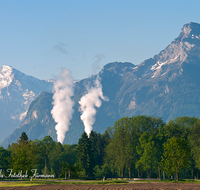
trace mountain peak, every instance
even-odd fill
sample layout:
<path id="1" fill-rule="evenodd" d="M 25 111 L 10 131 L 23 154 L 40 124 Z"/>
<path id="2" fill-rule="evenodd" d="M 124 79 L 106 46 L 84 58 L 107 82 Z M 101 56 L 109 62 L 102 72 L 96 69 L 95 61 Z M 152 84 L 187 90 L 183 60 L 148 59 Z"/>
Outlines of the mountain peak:
<path id="1" fill-rule="evenodd" d="M 119 62 L 112 62 L 107 64 L 103 67 L 102 71 L 107 71 L 116 73 L 117 71 L 117 73 L 126 72 L 132 71 L 135 66 L 135 65 L 129 62 L 123 62 L 125 63 Z"/>
<path id="2" fill-rule="evenodd" d="M 4 65 L 2 65 L 2 67 L 0 69 L 1 74 L 0 77 L 2 77 L 2 75 L 6 75 L 12 73 L 13 70 L 12 67 Z"/>
<path id="3" fill-rule="evenodd" d="M 200 68 L 200 24 L 192 22 L 184 25 L 178 37 L 174 40 L 160 53 L 136 66 L 130 63 L 114 62 L 106 64 L 100 72 L 101 83 L 104 94 L 109 98 L 109 102 L 102 102 L 102 106 L 97 109 L 94 126 L 94 130 L 102 133 L 108 126 L 112 126 L 116 120 L 122 117 L 130 117 L 140 115 L 149 115 L 162 117 L 165 122 L 178 116 L 193 116 L 200 117 L 200 98 L 199 100 L 200 88 L 199 84 L 200 78 L 199 72 Z M 5 129 L 9 129 L 8 134 L 11 130 L 11 124 L 15 122 L 12 128 L 13 129 L 17 126 L 16 121 L 24 116 L 26 117 L 24 121 L 2 145 L 5 147 L 14 140 L 16 141 L 22 131 L 30 135 L 30 139 L 41 139 L 48 134 L 56 139 L 55 122 L 51 116 L 52 102 L 52 94 L 46 93 L 41 93 L 38 97 L 31 105 L 26 116 L 27 107 L 30 101 L 34 98 L 42 91 L 44 91 L 48 84 L 47 82 L 37 80 L 21 74 L 12 67 L 12 72 L 15 77 L 10 88 L 4 88 L 1 95 L 8 98 L 0 100 L 0 113 L 1 131 L 0 136 L 2 139 L 7 136 L 4 132 Z M 66 134 L 64 143 L 70 144 L 77 143 L 78 139 L 84 130 L 83 124 L 80 118 L 80 114 L 78 110 L 79 106 L 79 101 L 83 95 L 87 92 L 87 87 L 96 80 L 96 75 L 95 75 L 77 82 L 76 81 L 73 99 L 74 103 L 74 112 L 69 130 Z M 9 67 L 5 67 L 3 71 L 9 71 Z M 12 123 L 9 121 L 12 117 Z M 35 93 L 33 98 L 33 92 Z M 36 117 L 36 111 L 38 118 Z"/>
<path id="4" fill-rule="evenodd" d="M 200 25 L 199 23 L 191 22 L 190 23 L 186 23 L 183 27 L 182 29 L 179 37 L 181 37 L 181 39 L 186 38 L 193 36 L 200 36 Z"/>
<path id="5" fill-rule="evenodd" d="M 191 30 L 189 31 L 197 29 L 199 30 L 200 28 L 200 24 L 199 23 L 192 22 L 184 24 L 183 28 L 182 29 L 182 30 L 189 29 Z"/>
<path id="6" fill-rule="evenodd" d="M 166 48 L 159 53 L 160 54 L 155 55 L 153 59 L 149 59 L 143 62 L 138 66 L 137 66 L 135 70 L 138 73 L 136 74 L 140 73 L 139 78 L 149 73 L 151 74 L 152 78 L 154 78 L 157 76 L 165 76 L 172 71 L 174 71 L 171 73 L 177 72 L 173 75 L 172 79 L 176 74 L 176 76 L 181 75 L 183 71 L 182 64 L 186 62 L 191 65 L 194 61 L 191 61 L 195 59 L 195 63 L 199 63 L 199 59 L 200 37 L 200 24 L 193 22 L 189 22 L 191 23 L 187 23 L 183 26 L 181 31 L 178 37 L 173 40 Z"/>
<path id="7" fill-rule="evenodd" d="M 0 90 L 10 85 L 12 81 L 14 76 L 12 72 L 13 72 L 12 68 L 8 66 L 3 65 L 0 70 Z"/>

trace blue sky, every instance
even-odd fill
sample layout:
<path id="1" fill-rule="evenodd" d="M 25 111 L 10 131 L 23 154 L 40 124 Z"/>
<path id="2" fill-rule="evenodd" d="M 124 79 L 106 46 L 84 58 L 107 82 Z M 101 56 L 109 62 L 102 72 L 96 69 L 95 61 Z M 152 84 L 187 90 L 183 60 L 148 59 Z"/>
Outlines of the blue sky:
<path id="1" fill-rule="evenodd" d="M 99 72 L 105 64 L 116 61 L 123 62 L 130 62 L 134 64 L 139 64 L 143 61 L 157 54 L 167 46 L 172 40 L 178 36 L 183 25 L 192 21 L 200 23 L 200 1 L 194 0 L 170 0 L 166 1 L 160 0 L 82 0 L 4 0 L 0 0 L 0 66 L 5 65 L 11 66 L 29 75 L 42 79 L 53 78 L 61 72 L 61 68 L 64 67 L 70 70 L 74 79 L 83 79 Z"/>

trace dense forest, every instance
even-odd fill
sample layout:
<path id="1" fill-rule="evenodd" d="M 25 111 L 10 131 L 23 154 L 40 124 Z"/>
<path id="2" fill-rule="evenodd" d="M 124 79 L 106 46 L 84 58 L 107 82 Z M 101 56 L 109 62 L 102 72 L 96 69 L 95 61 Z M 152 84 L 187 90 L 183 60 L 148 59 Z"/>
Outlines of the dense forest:
<path id="1" fill-rule="evenodd" d="M 113 127 L 108 127 L 104 134 L 97 133 L 93 130 L 88 138 L 85 132 L 82 134 L 77 144 L 72 145 L 62 144 L 53 140 L 49 135 L 40 140 L 35 139 L 34 141 L 29 140 L 27 135 L 23 132 L 16 143 L 11 144 L 5 149 L 0 146 L 0 169 L 2 169 L 2 173 L 6 174 L 6 169 L 11 168 L 16 172 L 37 169 L 38 174 L 48 174 L 55 175 L 56 178 L 62 178 L 66 177 L 66 171 L 70 171 L 70 177 L 129 177 L 166 178 L 183 179 L 190 178 L 194 179 L 199 177 L 198 170 L 200 170 L 200 119 L 193 117 L 178 117 L 170 121 L 166 124 L 160 117 L 140 116 L 132 117 L 125 117 L 116 121 Z"/>

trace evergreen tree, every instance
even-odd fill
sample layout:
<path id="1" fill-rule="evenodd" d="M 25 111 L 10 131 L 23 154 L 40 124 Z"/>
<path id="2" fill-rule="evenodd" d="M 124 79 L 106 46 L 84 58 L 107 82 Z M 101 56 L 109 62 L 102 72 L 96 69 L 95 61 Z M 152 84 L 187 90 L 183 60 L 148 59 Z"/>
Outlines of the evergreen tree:
<path id="1" fill-rule="evenodd" d="M 9 164 L 10 151 L 7 150 L 2 147 L 0 147 L 0 169 L 6 170 L 7 168 L 8 170 Z"/>
<path id="2" fill-rule="evenodd" d="M 92 144 L 90 140 L 87 135 L 88 134 L 84 132 L 81 136 L 81 137 L 78 142 L 77 149 L 77 163 L 78 165 L 83 171 L 82 175 L 86 177 L 90 177 L 93 176 L 94 158 L 94 152 L 92 148 Z"/>
<path id="3" fill-rule="evenodd" d="M 93 156 L 94 162 L 94 166 L 98 165 L 101 166 L 103 165 L 104 149 L 104 142 L 102 137 L 100 133 L 97 133 L 93 131 L 91 131 L 89 139 L 90 139 L 92 146 L 93 151 L 94 155 L 93 153 L 94 158 Z"/>
<path id="4" fill-rule="evenodd" d="M 28 142 L 28 137 L 25 132 L 22 132 L 21 137 L 20 135 L 20 140 L 18 140 L 18 142 L 27 144 Z"/>
<path id="5" fill-rule="evenodd" d="M 66 154 L 62 157 L 64 157 L 64 160 L 63 161 L 68 163 L 68 164 L 72 166 L 76 163 L 76 158 L 77 160 L 76 156 L 77 152 L 76 154 L 77 150 L 77 144 L 70 145 L 68 144 L 64 144 L 63 146 L 64 150 L 63 154 Z"/>

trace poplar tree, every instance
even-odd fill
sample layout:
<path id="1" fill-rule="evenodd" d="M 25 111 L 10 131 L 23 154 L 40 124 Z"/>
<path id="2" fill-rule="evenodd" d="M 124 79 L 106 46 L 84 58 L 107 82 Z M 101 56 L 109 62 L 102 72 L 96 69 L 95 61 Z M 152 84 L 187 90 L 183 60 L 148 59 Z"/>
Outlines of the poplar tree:
<path id="1" fill-rule="evenodd" d="M 137 146 L 137 151 L 140 156 L 140 158 L 136 163 L 136 168 L 140 167 L 144 168 L 142 169 L 147 172 L 147 178 L 150 178 L 151 176 L 152 169 L 154 169 L 156 168 L 158 164 L 157 159 L 157 148 L 155 146 L 155 142 L 154 144 L 153 137 L 151 136 L 149 136 L 147 132 L 144 132 L 141 136 L 139 140 L 141 145 Z"/>
<path id="2" fill-rule="evenodd" d="M 167 141 L 164 145 L 164 152 L 162 158 L 162 162 L 161 160 L 163 170 L 167 172 L 170 175 L 176 175 L 176 179 L 178 182 L 178 173 L 183 169 L 189 167 L 190 163 L 191 156 L 190 153 L 190 149 L 186 140 L 182 138 L 173 137 Z"/>
<path id="3" fill-rule="evenodd" d="M 126 163 L 128 161 L 128 157 L 127 156 L 131 154 L 127 154 L 127 148 L 129 140 L 127 131 L 129 124 L 129 119 L 127 116 L 126 118 L 122 118 L 116 121 L 111 131 L 110 129 L 111 134 L 112 132 L 114 133 L 109 135 L 112 136 L 112 139 L 106 148 L 107 158 L 109 164 L 113 164 L 117 169 L 118 167 L 119 176 L 125 177 L 124 176 L 124 175 Z"/>
<path id="4" fill-rule="evenodd" d="M 199 139 L 200 135 L 200 120 L 198 119 L 194 125 L 195 126 L 191 127 L 189 137 L 188 137 L 191 149 L 192 156 L 195 162 L 195 166 L 199 171 L 200 169 L 200 137 Z M 198 173 L 197 176 L 198 178 Z"/>

